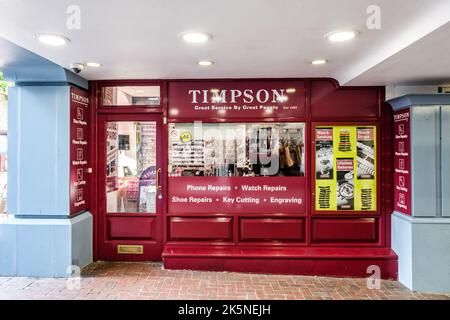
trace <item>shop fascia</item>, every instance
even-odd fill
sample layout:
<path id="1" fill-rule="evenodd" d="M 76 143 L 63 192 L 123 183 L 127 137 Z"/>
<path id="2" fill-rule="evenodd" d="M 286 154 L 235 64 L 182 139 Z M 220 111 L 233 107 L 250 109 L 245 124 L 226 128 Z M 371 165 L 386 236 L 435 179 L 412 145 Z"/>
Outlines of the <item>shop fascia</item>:
<path id="1" fill-rule="evenodd" d="M 242 90 L 238 89 L 226 89 L 222 90 L 216 89 L 205 89 L 199 90 L 189 90 L 188 93 L 191 98 L 191 103 L 207 103 L 211 102 L 220 103 L 236 103 L 239 98 L 245 103 L 250 103 L 257 102 L 262 104 L 269 102 L 274 103 L 287 101 L 286 89 L 258 89 L 260 90 L 246 89 Z"/>

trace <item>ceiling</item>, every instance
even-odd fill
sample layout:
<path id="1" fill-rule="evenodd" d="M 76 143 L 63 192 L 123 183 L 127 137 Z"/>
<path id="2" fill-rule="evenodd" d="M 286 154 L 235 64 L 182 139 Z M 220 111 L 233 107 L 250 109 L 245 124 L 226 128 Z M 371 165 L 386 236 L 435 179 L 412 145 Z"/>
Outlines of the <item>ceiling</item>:
<path id="1" fill-rule="evenodd" d="M 93 61 L 103 63 L 101 68 L 85 68 L 80 75 L 88 80 L 101 79 L 161 79 L 208 78 L 334 77 L 342 84 L 357 85 L 380 85 L 408 83 L 435 83 L 450 80 L 450 0 L 377 0 L 376 4 L 381 8 L 381 30 L 369 30 L 366 25 L 368 7 L 373 4 L 374 0 L 286 0 L 282 1 L 264 0 L 133 0 L 129 1 L 87 0 L 0 0 L 0 36 L 68 69 L 70 63 Z M 41 32 L 59 33 L 68 37 L 72 42 L 64 47 L 47 47 L 37 41 L 33 35 Z M 212 41 L 201 45 L 188 45 L 177 38 L 180 33 L 188 30 L 204 31 L 213 35 Z M 329 43 L 323 36 L 331 31 L 348 28 L 360 31 L 356 39 L 345 43 Z M 68 30 L 66 9 L 75 2 L 80 7 L 81 29 Z M 199 67 L 197 61 L 207 58 L 216 62 L 210 67 Z M 310 62 L 319 57 L 329 61 L 326 65 L 313 66 Z M 3 61 L 0 51 L 0 64 L 7 65 L 9 61 Z"/>

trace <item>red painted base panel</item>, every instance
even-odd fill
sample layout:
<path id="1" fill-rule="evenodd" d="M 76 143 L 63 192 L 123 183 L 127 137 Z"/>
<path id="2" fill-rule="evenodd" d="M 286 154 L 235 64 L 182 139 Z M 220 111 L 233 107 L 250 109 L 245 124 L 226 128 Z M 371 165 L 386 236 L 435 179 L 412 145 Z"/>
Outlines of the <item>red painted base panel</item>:
<path id="1" fill-rule="evenodd" d="M 273 274 L 311 275 L 324 276 L 347 277 L 360 277 L 364 278 L 370 275 L 367 271 L 369 266 L 375 265 L 380 267 L 381 279 L 397 279 L 398 262 L 397 257 L 391 249 L 351 248 L 330 248 L 272 249 L 253 249 L 231 248 L 221 249 L 195 248 L 166 247 L 162 255 L 165 269 L 182 269 L 218 271 L 247 272 Z"/>

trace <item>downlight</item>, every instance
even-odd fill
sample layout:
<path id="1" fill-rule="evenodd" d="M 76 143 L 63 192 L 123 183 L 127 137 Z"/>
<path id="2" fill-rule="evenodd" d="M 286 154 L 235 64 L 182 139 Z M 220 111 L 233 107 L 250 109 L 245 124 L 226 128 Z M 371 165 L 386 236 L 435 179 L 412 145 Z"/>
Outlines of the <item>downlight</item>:
<path id="1" fill-rule="evenodd" d="M 325 34 L 325 38 L 332 42 L 343 42 L 351 40 L 355 38 L 357 34 L 357 32 L 353 30 L 343 30 L 341 31 L 335 31 L 331 32 L 326 35 Z"/>
<path id="2" fill-rule="evenodd" d="M 60 47 L 65 45 L 71 41 L 66 37 L 62 35 L 50 33 L 40 33 L 35 36 L 38 40 L 40 42 L 46 45 L 57 47 Z"/>
<path id="3" fill-rule="evenodd" d="M 318 59 L 314 60 L 310 63 L 313 65 L 322 65 L 327 63 L 328 61 L 324 59 Z"/>
<path id="4" fill-rule="evenodd" d="M 179 37 L 184 41 L 188 43 L 196 44 L 205 43 L 212 39 L 212 37 L 210 34 L 203 32 L 191 31 L 187 31 L 189 32 L 185 32 L 181 33 Z"/>
<path id="5" fill-rule="evenodd" d="M 198 65 L 206 67 L 208 66 L 212 66 L 214 63 L 213 61 L 207 60 L 200 60 L 202 61 L 198 61 Z"/>

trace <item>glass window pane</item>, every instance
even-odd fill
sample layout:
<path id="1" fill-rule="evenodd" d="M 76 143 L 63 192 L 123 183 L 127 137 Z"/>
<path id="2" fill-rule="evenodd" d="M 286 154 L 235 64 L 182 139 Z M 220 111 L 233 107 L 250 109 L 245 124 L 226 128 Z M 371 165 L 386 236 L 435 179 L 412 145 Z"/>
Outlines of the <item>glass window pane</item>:
<path id="1" fill-rule="evenodd" d="M 202 123 L 170 123 L 169 128 L 169 175 L 174 176 L 304 176 L 305 169 L 304 160 L 304 123 L 228 123 L 224 124 Z"/>
<path id="2" fill-rule="evenodd" d="M 106 179 L 107 209 L 107 213 L 118 213 L 122 212 L 133 213 L 156 213 L 156 122 L 107 122 Z"/>
<path id="3" fill-rule="evenodd" d="M 103 106 L 124 106 L 137 105 L 156 106 L 160 106 L 160 86 L 119 86 L 115 87 L 104 87 L 102 91 L 102 102 Z"/>

